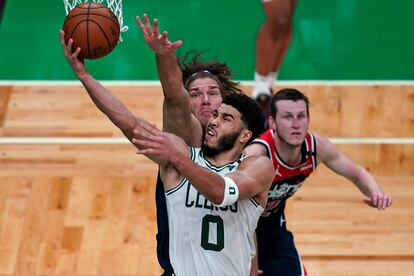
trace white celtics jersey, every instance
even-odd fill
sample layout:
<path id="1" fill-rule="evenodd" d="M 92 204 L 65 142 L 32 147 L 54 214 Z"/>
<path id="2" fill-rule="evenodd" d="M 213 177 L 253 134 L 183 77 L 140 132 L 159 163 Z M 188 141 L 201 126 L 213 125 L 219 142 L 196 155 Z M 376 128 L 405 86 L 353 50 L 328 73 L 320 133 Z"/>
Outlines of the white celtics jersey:
<path id="1" fill-rule="evenodd" d="M 195 189 L 187 179 L 183 179 L 178 186 L 166 192 L 170 239 L 169 246 L 170 259 L 176 275 L 181 276 L 206 276 L 221 276 L 225 275 L 234 276 L 250 275 L 251 259 L 255 252 L 253 236 L 258 220 L 264 208 L 252 198 L 239 201 L 230 206 L 222 207 L 216 207 Z M 210 169 L 223 176 L 238 169 L 241 160 L 218 168 L 205 160 L 199 148 L 191 148 L 191 158 L 199 165 Z"/>

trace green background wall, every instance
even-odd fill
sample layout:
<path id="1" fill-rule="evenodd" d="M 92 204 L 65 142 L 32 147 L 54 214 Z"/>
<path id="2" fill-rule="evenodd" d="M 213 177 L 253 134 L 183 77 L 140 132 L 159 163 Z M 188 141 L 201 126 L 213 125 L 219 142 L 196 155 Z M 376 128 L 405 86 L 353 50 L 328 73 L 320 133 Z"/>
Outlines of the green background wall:
<path id="1" fill-rule="evenodd" d="M 280 79 L 291 80 L 312 79 L 317 80 L 414 80 L 414 22 L 413 18 L 414 0 L 330 0 L 299 0 L 294 20 L 294 38 L 280 73 Z M 254 43 L 256 31 L 264 17 L 259 0 L 199 0 L 185 1 L 163 0 L 124 0 L 124 23 L 130 27 L 129 32 L 123 34 L 124 41 L 108 56 L 98 60 L 86 61 L 87 69 L 100 80 L 153 80 L 157 79 L 154 63 L 154 55 L 147 47 L 134 20 L 135 15 L 147 12 L 150 16 L 159 18 L 161 29 L 168 30 L 171 40 L 184 40 L 180 53 L 192 49 L 203 50 L 208 49 L 206 56 L 227 62 L 236 74 L 235 78 L 239 80 L 252 80 L 254 68 Z M 62 26 L 65 15 L 62 0 L 8 0 L 0 27 L 0 80 L 72 80 L 74 77 L 62 54 L 58 31 Z"/>

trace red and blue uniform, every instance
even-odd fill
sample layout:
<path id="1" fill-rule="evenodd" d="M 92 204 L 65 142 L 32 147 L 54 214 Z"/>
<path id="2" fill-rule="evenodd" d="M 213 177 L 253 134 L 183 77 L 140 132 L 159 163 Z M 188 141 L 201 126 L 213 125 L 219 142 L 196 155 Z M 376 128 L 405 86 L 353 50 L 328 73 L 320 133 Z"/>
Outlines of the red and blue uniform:
<path id="1" fill-rule="evenodd" d="M 259 143 L 266 148 L 268 157 L 272 160 L 275 170 L 275 174 L 272 185 L 269 190 L 267 206 L 260 219 L 256 230 L 258 245 L 258 256 L 259 268 L 264 271 L 262 275 L 281 275 L 285 276 L 296 275 L 306 275 L 306 272 L 296 249 L 292 233 L 286 229 L 286 221 L 284 212 L 286 200 L 294 194 L 301 186 L 305 180 L 315 169 L 317 164 L 316 157 L 316 142 L 315 138 L 311 133 L 307 133 L 304 141 L 301 147 L 301 152 L 302 158 L 300 164 L 296 166 L 291 166 L 283 161 L 276 150 L 275 139 L 278 139 L 274 131 L 269 129 L 251 143 Z"/>

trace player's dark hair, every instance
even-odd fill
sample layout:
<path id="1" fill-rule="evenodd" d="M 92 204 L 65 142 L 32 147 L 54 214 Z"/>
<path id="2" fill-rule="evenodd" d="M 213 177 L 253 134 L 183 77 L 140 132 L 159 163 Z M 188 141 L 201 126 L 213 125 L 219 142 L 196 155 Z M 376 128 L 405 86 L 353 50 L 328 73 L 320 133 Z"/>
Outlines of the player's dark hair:
<path id="1" fill-rule="evenodd" d="M 276 104 L 278 101 L 285 100 L 297 101 L 302 100 L 306 103 L 306 107 L 308 118 L 309 116 L 309 104 L 310 104 L 309 100 L 304 94 L 297 90 L 293 88 L 285 88 L 280 90 L 271 97 L 270 104 L 270 114 L 272 118 L 276 118 L 275 117 L 277 113 L 277 108 Z"/>
<path id="2" fill-rule="evenodd" d="M 229 105 L 233 107 L 238 110 L 241 114 L 241 118 L 247 129 L 251 131 L 252 135 L 251 139 L 246 143 L 248 144 L 254 139 L 264 132 L 265 119 L 262 110 L 258 104 L 252 99 L 248 95 L 231 93 L 224 96 L 222 103 Z"/>
<path id="3" fill-rule="evenodd" d="M 178 63 L 182 72 L 184 85 L 188 89 L 189 84 L 196 79 L 203 78 L 211 78 L 218 82 L 220 86 L 220 90 L 222 95 L 223 96 L 229 93 L 242 93 L 239 83 L 231 80 L 233 74 L 225 63 L 221 63 L 215 60 L 205 61 L 200 58 L 203 52 L 197 52 L 193 50 L 186 53 L 182 59 L 178 57 Z"/>

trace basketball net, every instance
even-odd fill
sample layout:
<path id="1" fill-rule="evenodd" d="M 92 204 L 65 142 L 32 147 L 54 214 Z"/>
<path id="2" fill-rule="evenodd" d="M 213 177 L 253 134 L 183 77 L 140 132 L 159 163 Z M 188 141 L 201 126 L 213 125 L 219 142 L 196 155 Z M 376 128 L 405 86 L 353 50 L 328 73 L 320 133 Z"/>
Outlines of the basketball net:
<path id="1" fill-rule="evenodd" d="M 120 29 L 122 33 L 128 30 L 128 26 L 124 25 L 123 22 L 122 4 L 122 0 L 91 0 L 94 2 L 105 4 L 112 10 L 117 17 L 119 21 L 120 25 Z M 66 14 L 67 15 L 73 8 L 82 3 L 87 2 L 89 1 L 87 0 L 63 0 L 65 6 Z M 120 41 L 122 41 L 122 36 L 120 36 Z"/>

